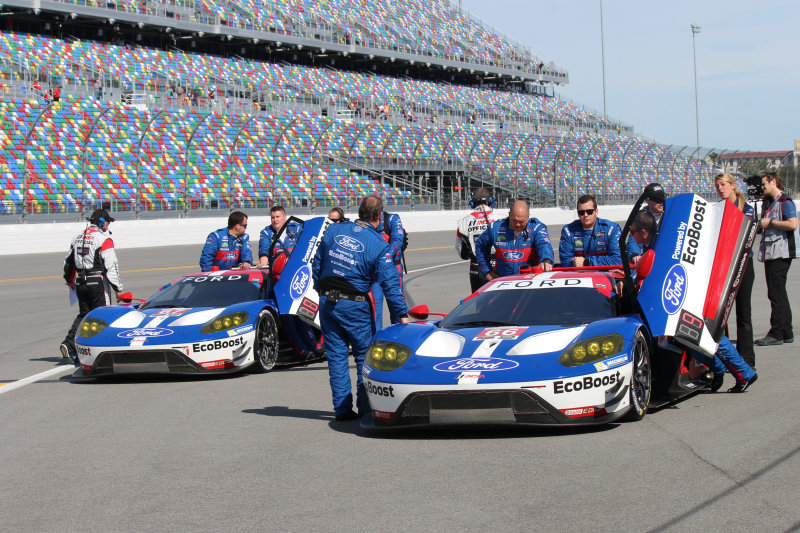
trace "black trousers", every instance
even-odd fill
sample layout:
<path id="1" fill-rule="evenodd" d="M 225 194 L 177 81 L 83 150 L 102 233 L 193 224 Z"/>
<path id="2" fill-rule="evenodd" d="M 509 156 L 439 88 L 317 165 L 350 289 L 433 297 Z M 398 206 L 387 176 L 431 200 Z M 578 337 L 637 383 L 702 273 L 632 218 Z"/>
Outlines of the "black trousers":
<path id="1" fill-rule="evenodd" d="M 80 324 L 83 319 L 88 312 L 98 307 L 107 305 L 103 281 L 102 277 L 89 277 L 86 282 L 76 283 L 76 292 L 79 308 L 79 312 L 65 338 L 63 342 L 69 347 L 72 354 L 76 353 L 75 342 L 74 344 L 75 335 Z"/>
<path id="2" fill-rule="evenodd" d="M 480 274 L 479 268 L 477 262 L 471 262 L 470 267 L 469 275 L 470 281 L 471 291 L 474 292 L 487 283 L 486 278 Z"/>
<path id="3" fill-rule="evenodd" d="M 768 298 L 771 304 L 770 328 L 769 335 L 778 339 L 786 340 L 793 338 L 792 315 L 786 285 L 788 272 L 791 264 L 791 259 L 773 259 L 764 262 Z"/>
<path id="4" fill-rule="evenodd" d="M 736 346 L 737 350 L 751 367 L 755 367 L 755 355 L 753 345 L 753 333 L 751 311 L 751 297 L 755 276 L 752 256 L 747 261 L 735 302 L 736 306 L 736 320 L 737 332 L 736 337 L 737 341 Z"/>

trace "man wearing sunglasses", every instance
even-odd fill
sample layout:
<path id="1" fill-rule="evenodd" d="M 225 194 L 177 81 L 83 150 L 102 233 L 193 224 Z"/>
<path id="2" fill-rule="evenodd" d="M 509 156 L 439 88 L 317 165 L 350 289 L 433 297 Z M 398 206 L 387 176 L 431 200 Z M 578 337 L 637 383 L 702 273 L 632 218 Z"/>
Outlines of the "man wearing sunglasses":
<path id="1" fill-rule="evenodd" d="M 201 254 L 200 263 L 201 270 L 205 272 L 211 271 L 214 266 L 221 270 L 227 270 L 239 264 L 245 268 L 250 268 L 253 259 L 248 236 L 246 232 L 248 216 L 240 211 L 234 211 L 229 214 L 227 228 L 221 228 L 209 234 Z"/>
<path id="2" fill-rule="evenodd" d="M 596 198 L 590 194 L 585 194 L 578 199 L 577 206 L 578 219 L 563 227 L 559 248 L 559 254 L 561 266 L 568 267 L 577 267 L 601 265 L 619 265 L 622 261 L 618 242 L 621 230 L 619 225 L 611 221 L 599 218 Z"/>

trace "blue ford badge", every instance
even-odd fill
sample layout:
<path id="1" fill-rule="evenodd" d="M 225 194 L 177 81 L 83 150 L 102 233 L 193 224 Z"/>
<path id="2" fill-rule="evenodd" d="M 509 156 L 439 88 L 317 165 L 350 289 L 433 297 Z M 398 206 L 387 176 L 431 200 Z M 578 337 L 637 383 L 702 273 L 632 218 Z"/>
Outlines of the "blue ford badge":
<path id="1" fill-rule="evenodd" d="M 520 365 L 515 361 L 497 358 L 465 358 L 446 361 L 433 366 L 435 370 L 443 372 L 483 371 L 495 371 L 510 370 Z"/>
<path id="2" fill-rule="evenodd" d="M 347 235 L 339 235 L 334 238 L 334 240 L 338 245 L 347 250 L 354 252 L 359 252 L 359 253 L 364 251 L 364 245 L 358 240 L 351 237 Z"/>
<path id="3" fill-rule="evenodd" d="M 290 286 L 290 297 L 295 300 L 298 299 L 304 295 L 311 279 L 311 273 L 309 265 L 303 265 L 293 276 Z"/>
<path id="4" fill-rule="evenodd" d="M 675 264 L 668 272 L 665 278 L 662 291 L 662 304 L 667 313 L 671 315 L 677 313 L 683 305 L 687 291 L 687 276 L 685 268 L 680 264 Z"/>
<path id="5" fill-rule="evenodd" d="M 134 329 L 126 330 L 117 334 L 118 337 L 123 338 L 146 337 L 155 337 L 171 335 L 174 330 L 163 328 L 138 328 Z"/>
<path id="6" fill-rule="evenodd" d="M 508 251 L 503 253 L 503 257 L 508 260 L 518 260 L 523 258 L 524 257 L 524 253 L 519 251 Z"/>

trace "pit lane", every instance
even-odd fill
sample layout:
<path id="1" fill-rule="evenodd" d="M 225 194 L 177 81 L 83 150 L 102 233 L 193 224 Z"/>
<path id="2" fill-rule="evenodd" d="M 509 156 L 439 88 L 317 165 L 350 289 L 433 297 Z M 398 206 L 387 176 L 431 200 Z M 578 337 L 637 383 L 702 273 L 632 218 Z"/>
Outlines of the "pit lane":
<path id="1" fill-rule="evenodd" d="M 798 344 L 757 349 L 759 382 L 742 395 L 701 394 L 646 417 L 642 422 L 595 429 L 474 428 L 417 430 L 390 437 L 365 435 L 356 423 L 333 423 L 325 363 L 259 375 L 199 378 L 148 378 L 78 381 L 67 375 L 51 376 L 1 395 L 3 477 L 0 523 L 6 531 L 239 530 L 405 530 L 590 530 L 787 530 L 800 526 L 800 437 L 797 351 Z M 61 253 L 3 257 L 2 279 L 46 278 L 0 283 L 0 300 L 3 306 L 0 382 L 11 382 L 55 368 L 61 361 L 56 348 L 74 316 L 59 274 Z M 467 264 L 456 260 L 452 232 L 413 233 L 408 258 L 407 292 L 412 300 L 446 312 L 468 291 Z M 193 265 L 200 253 L 197 246 L 118 251 L 126 288 L 142 296 L 185 272 L 180 266 Z M 757 263 L 753 299 L 754 332 L 766 332 L 769 312 L 761 265 Z M 789 275 L 790 298 L 800 302 L 800 275 L 795 264 Z"/>

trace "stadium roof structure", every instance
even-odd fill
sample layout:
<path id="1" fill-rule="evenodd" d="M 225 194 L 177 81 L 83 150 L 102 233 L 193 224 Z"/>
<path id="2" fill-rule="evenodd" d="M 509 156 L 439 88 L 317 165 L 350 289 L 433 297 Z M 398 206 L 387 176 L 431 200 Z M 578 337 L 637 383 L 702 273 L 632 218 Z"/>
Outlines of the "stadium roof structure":
<path id="1" fill-rule="evenodd" d="M 437 24 L 410 32 L 396 21 L 381 25 L 347 6 L 366 3 L 390 12 L 398 10 L 397 3 L 389 0 L 353 1 L 330 6 L 334 2 L 310 1 L 281 5 L 240 1 L 219 3 L 202 0 L 160 1 L 109 0 L 92 6 L 73 0 L 2 0 L 3 8 L 16 8 L 32 15 L 54 14 L 66 24 L 89 23 L 110 25 L 118 31 L 120 27 L 156 30 L 170 34 L 173 44 L 185 39 L 198 40 L 215 38 L 231 45 L 257 46 L 273 55 L 290 51 L 287 61 L 297 61 L 298 51 L 324 63 L 324 58 L 335 56 L 354 62 L 405 65 L 409 76 L 424 70 L 430 73 L 436 72 L 457 82 L 468 78 L 493 85 L 515 86 L 529 90 L 538 85 L 563 85 L 569 82 L 568 72 L 550 62 L 546 63 L 522 45 L 513 41 L 444 0 L 433 0 L 423 3 L 407 0 L 404 9 L 417 4 L 439 10 L 435 15 L 445 20 L 452 20 L 500 44 L 496 46 L 484 45 L 473 34 L 453 36 Z M 336 12 L 335 20 L 329 20 L 330 13 L 310 12 L 321 5 Z M 423 30 L 430 30 L 430 35 L 422 35 Z"/>
<path id="2" fill-rule="evenodd" d="M 781 150 L 777 151 L 765 151 L 757 152 L 753 151 L 745 152 L 724 153 L 719 155 L 719 159 L 772 159 L 777 158 L 781 159 L 792 156 L 793 152 L 790 150 Z"/>

